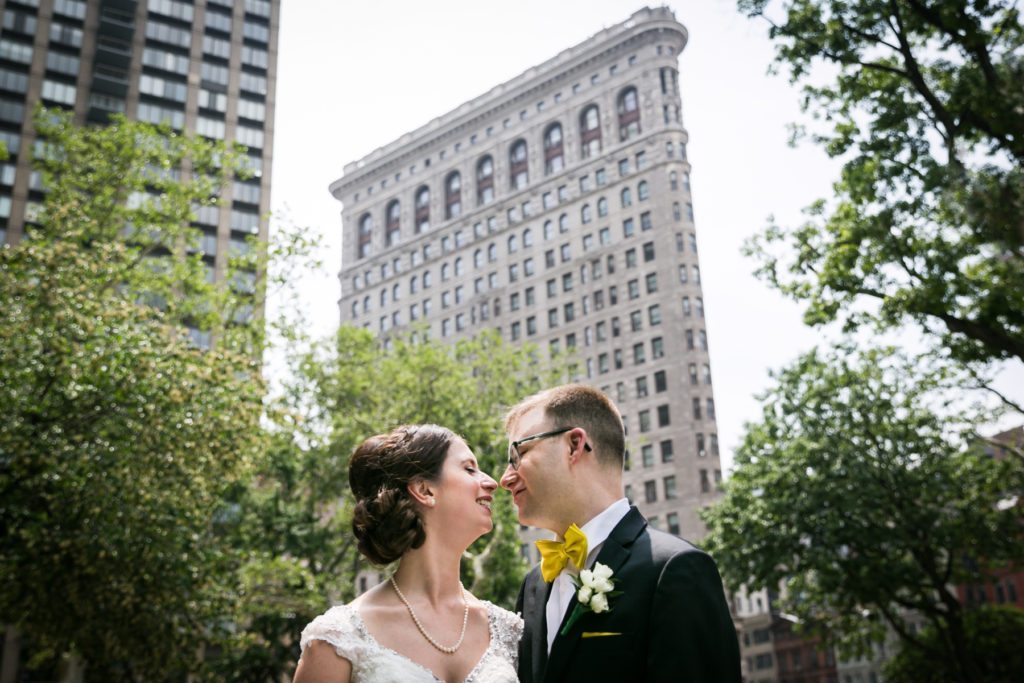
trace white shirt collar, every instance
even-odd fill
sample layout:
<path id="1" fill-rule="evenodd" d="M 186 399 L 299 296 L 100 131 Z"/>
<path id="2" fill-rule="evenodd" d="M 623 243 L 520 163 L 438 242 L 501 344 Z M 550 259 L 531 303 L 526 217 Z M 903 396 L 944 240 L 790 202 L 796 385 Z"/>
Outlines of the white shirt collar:
<path id="1" fill-rule="evenodd" d="M 628 514 L 630 507 L 628 500 L 624 497 L 615 501 L 600 513 L 583 525 L 581 531 L 587 536 L 588 555 L 603 544 L 617 524 Z"/>

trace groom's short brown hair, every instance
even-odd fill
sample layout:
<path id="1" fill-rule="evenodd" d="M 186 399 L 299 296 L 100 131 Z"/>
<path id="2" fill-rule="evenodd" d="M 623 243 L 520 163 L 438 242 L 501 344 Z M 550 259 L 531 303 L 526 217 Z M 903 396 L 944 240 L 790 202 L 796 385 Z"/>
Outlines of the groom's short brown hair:
<path id="1" fill-rule="evenodd" d="M 550 420 L 549 429 L 580 427 L 585 429 L 598 461 L 604 465 L 622 467 L 624 459 L 625 443 L 624 429 L 620 413 L 611 399 L 598 389 L 584 384 L 566 384 L 542 391 L 526 398 L 511 408 L 505 416 L 505 427 L 507 432 L 514 422 L 526 413 L 537 408 L 542 408 L 546 417 Z"/>

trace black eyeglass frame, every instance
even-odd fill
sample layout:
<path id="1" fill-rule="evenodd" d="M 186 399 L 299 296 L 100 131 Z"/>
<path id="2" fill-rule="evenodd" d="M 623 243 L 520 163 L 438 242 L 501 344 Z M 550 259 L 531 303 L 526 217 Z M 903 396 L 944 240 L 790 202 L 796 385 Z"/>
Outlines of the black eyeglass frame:
<path id="1" fill-rule="evenodd" d="M 519 440 L 514 441 L 510 441 L 508 451 L 508 464 L 514 471 L 518 471 L 523 456 L 519 451 L 519 446 L 527 442 L 559 435 L 575 429 L 575 427 L 566 427 L 529 436 Z M 592 450 L 589 443 L 584 443 L 585 450 L 589 452 Z"/>

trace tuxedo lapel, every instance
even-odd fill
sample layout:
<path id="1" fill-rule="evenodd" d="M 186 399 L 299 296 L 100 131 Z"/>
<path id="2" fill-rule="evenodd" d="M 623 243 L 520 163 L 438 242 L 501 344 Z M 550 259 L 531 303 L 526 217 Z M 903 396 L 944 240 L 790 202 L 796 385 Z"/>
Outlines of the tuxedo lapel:
<path id="1" fill-rule="evenodd" d="M 595 560 L 609 567 L 614 574 L 629 560 L 632 544 L 648 523 L 635 507 L 631 507 L 626 516 L 618 523 L 602 546 Z M 563 673 L 582 635 L 583 627 L 578 621 L 566 635 L 556 635 L 543 677 L 548 681 L 559 681 L 564 678 Z M 559 628 L 561 632 L 574 608 L 576 603 L 572 601 L 565 613 Z"/>
<path id="2" fill-rule="evenodd" d="M 546 603 L 551 590 L 551 584 L 543 581 L 539 570 L 534 570 L 527 578 L 528 585 L 524 594 L 523 617 L 527 631 L 530 635 L 530 648 L 531 660 L 529 664 L 534 683 L 540 683 L 543 679 L 548 657 L 546 619 Z"/>

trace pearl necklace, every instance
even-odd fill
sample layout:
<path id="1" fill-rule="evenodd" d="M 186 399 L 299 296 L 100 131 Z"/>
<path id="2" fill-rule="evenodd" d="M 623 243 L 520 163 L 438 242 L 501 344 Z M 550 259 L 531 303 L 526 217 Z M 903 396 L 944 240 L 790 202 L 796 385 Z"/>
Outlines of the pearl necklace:
<path id="1" fill-rule="evenodd" d="M 464 606 L 464 612 L 462 628 L 458 641 L 452 646 L 444 646 L 440 644 L 430 635 L 426 631 L 418 618 L 411 605 L 400 590 L 395 580 L 393 574 L 390 578 L 390 582 L 396 593 L 407 609 L 419 631 L 431 645 L 440 651 L 447 654 L 453 654 L 458 650 L 463 642 L 467 629 L 469 608 L 464 588 L 460 581 L 460 589 Z"/>

